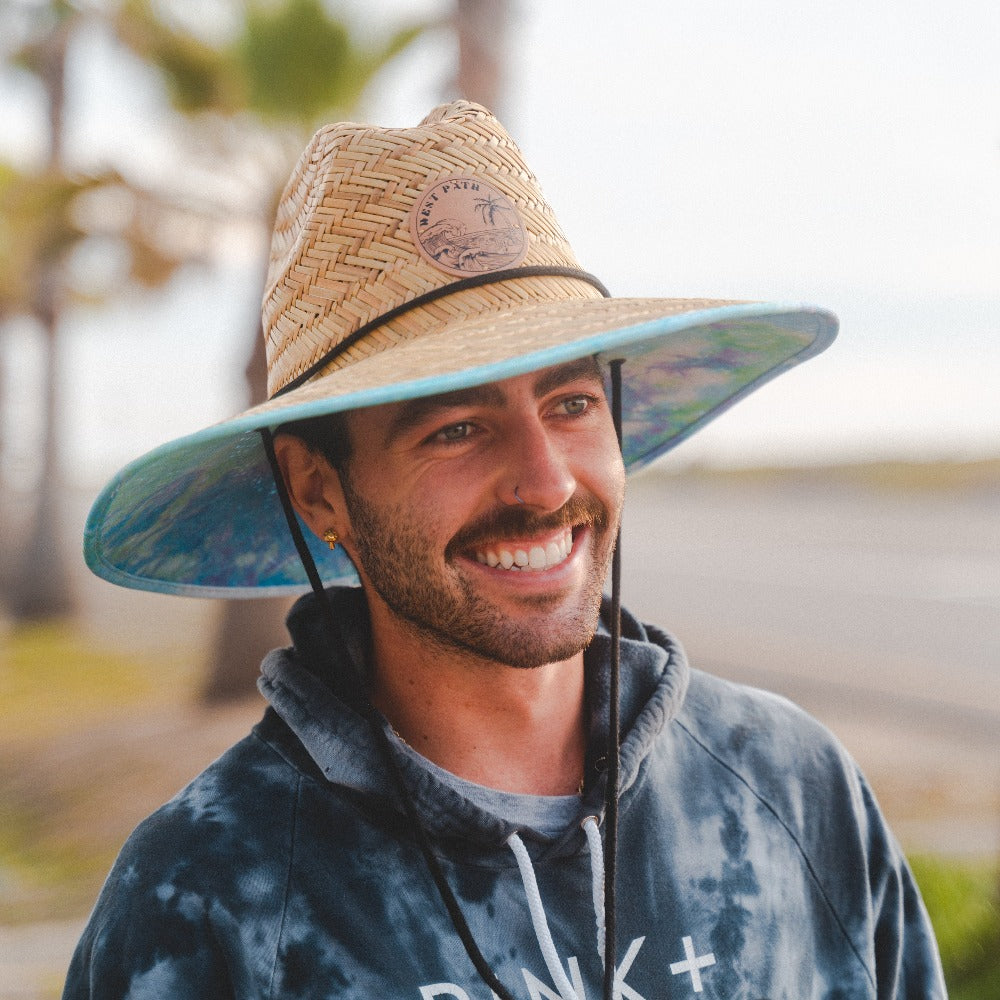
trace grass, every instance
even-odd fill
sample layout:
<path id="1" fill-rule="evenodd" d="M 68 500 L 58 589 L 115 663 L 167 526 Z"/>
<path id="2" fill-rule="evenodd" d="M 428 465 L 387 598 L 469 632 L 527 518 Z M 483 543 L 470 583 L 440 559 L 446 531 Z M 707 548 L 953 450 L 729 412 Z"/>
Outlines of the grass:
<path id="1" fill-rule="evenodd" d="M 51 808 L 39 809 L 35 803 L 19 801 L 0 802 L 0 924 L 18 924 L 75 917 L 88 910 L 117 852 L 117 845 L 108 844 L 96 847 L 88 841 L 77 841 L 63 832 L 53 834 L 48 822 Z"/>
<path id="2" fill-rule="evenodd" d="M 0 703 L 3 707 L 4 717 L 0 746 L 13 741 L 46 739 L 70 732 L 117 714 L 127 707 L 162 703 L 168 697 L 176 698 L 178 688 L 191 688 L 195 680 L 190 670 L 185 673 L 174 665 L 162 664 L 98 648 L 82 639 L 76 630 L 65 624 L 45 624 L 15 629 L 6 639 L 0 667 Z"/>
<path id="3" fill-rule="evenodd" d="M 195 678 L 191 671 L 101 649 L 87 642 L 69 624 L 21 627 L 6 635 L 0 667 L 0 705 L 4 706 L 0 734 L 0 923 L 16 923 L 73 916 L 86 911 L 114 858 L 121 836 L 108 837 L 113 828 L 106 805 L 94 797 L 99 775 L 88 783 L 80 772 L 88 760 L 85 744 L 87 734 L 158 705 L 193 695 Z"/>
<path id="4" fill-rule="evenodd" d="M 836 465 L 790 466 L 717 467 L 700 465 L 680 465 L 673 469 L 674 474 L 742 487 L 776 482 L 806 486 L 840 485 L 858 489 L 915 494 L 935 494 L 954 495 L 994 492 L 1000 484 L 1000 458 L 945 461 L 880 461 L 849 463 Z M 651 466 L 643 475 L 653 476 L 663 474 L 666 466 Z"/>
<path id="5" fill-rule="evenodd" d="M 951 1000 L 996 1000 L 1000 995 L 1000 868 L 987 862 L 959 861 L 927 856 L 911 857 L 911 865 L 927 906 L 937 937 Z"/>

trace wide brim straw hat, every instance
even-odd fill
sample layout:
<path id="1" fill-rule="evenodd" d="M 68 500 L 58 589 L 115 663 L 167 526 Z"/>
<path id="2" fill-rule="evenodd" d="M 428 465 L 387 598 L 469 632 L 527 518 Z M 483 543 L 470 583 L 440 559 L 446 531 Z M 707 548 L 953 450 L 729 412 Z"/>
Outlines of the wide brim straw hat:
<path id="1" fill-rule="evenodd" d="M 349 123 L 328 126 L 316 133 L 294 170 L 278 206 L 262 314 L 268 361 L 268 401 L 224 422 L 164 445 L 131 463 L 108 484 L 93 506 L 85 532 L 85 560 L 96 574 L 125 587 L 191 596 L 250 597 L 299 593 L 310 586 L 282 510 L 265 445 L 267 434 L 287 422 L 489 383 L 592 354 L 604 363 L 622 358 L 623 456 L 628 472 L 648 464 L 760 385 L 826 348 L 838 328 L 832 314 L 809 306 L 703 300 L 607 297 L 600 282 L 582 270 L 521 153 L 495 117 L 479 105 L 459 102 L 436 109 L 416 128 L 386 129 Z M 333 550 L 305 532 L 323 584 L 358 582 L 342 547 Z M 628 225 L 635 200 L 623 199 L 622 225 Z"/>

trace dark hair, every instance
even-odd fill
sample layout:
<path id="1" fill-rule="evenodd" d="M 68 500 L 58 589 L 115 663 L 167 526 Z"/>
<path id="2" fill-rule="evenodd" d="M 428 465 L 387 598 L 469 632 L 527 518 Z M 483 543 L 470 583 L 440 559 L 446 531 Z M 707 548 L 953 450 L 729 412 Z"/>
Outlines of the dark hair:
<path id="1" fill-rule="evenodd" d="M 330 414 L 289 422 L 281 425 L 275 430 L 275 434 L 291 434 L 299 438 L 310 448 L 321 453 L 335 470 L 339 473 L 343 472 L 352 454 L 352 447 L 345 412 L 341 411 Z"/>

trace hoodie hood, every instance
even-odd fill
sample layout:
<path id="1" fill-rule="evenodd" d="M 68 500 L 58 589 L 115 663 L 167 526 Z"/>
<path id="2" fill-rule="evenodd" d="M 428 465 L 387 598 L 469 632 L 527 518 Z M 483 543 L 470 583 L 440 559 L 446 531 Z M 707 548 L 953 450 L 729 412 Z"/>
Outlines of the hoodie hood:
<path id="1" fill-rule="evenodd" d="M 294 646 L 270 653 L 263 663 L 258 688 L 293 733 L 326 780 L 399 813 L 403 811 L 391 779 L 384 766 L 375 734 L 366 715 L 370 640 L 367 605 L 361 588 L 335 588 L 328 592 L 337 634 L 331 636 L 315 593 L 300 598 L 289 614 L 288 625 Z M 681 709 L 689 681 L 689 666 L 679 643 L 668 634 L 643 625 L 623 611 L 621 650 L 621 715 L 620 796 L 624 807 L 631 788 L 641 779 L 644 762 L 657 735 Z M 458 840 L 492 850 L 504 844 L 516 827 L 471 802 L 408 755 L 400 755 L 399 764 L 427 832 L 438 841 Z M 585 653 L 586 691 L 590 721 L 581 814 L 603 816 L 610 658 L 609 607 L 605 601 L 598 629 Z M 583 838 L 574 824 L 564 835 L 554 839 L 536 831 L 519 830 L 525 837 L 557 853 L 581 848 Z"/>

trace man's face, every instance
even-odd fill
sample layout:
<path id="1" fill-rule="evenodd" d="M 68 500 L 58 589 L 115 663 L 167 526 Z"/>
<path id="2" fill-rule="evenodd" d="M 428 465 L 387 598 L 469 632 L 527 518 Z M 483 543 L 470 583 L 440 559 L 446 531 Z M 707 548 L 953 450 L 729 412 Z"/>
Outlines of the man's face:
<path id="1" fill-rule="evenodd" d="M 371 599 L 373 591 L 398 621 L 434 646 L 467 652 L 485 660 L 520 667 L 533 667 L 570 658 L 588 644 L 596 625 L 602 591 L 614 544 L 624 492 L 624 470 L 599 370 L 592 358 L 472 389 L 356 411 L 348 419 L 353 455 L 341 475 L 352 554 Z"/>

